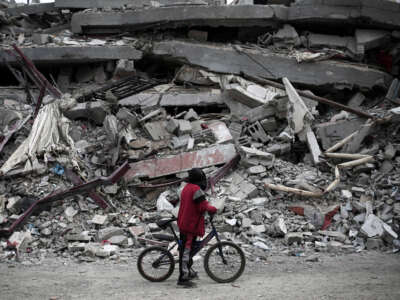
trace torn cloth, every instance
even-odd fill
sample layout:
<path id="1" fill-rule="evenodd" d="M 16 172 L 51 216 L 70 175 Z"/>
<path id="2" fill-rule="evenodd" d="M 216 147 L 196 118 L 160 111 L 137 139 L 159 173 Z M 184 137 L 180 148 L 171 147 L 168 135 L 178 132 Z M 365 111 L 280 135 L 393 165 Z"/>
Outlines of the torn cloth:
<path id="1" fill-rule="evenodd" d="M 55 101 L 42 107 L 39 112 L 32 127 L 30 134 L 4 164 L 0 169 L 0 173 L 4 174 L 15 168 L 18 164 L 26 162 L 28 160 L 36 160 L 37 156 L 55 151 L 68 151 L 72 156 L 74 152 L 74 142 L 68 133 L 69 129 L 69 120 L 62 115 L 61 107 L 69 107 L 75 104 L 75 99 L 64 97 L 63 99 Z"/>

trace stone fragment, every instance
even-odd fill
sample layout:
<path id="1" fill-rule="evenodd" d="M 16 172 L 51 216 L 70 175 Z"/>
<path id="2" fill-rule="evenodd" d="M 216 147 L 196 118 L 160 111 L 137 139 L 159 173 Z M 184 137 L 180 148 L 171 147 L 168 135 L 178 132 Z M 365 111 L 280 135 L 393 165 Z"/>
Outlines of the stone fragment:
<path id="1" fill-rule="evenodd" d="M 358 92 L 350 99 L 347 105 L 350 107 L 354 108 L 359 109 L 362 104 L 366 98 L 362 93 Z"/>
<path id="2" fill-rule="evenodd" d="M 199 119 L 199 117 L 197 113 L 192 109 L 194 108 L 190 108 L 188 112 L 184 115 L 184 119 L 190 121 L 194 121 Z"/>
<path id="3" fill-rule="evenodd" d="M 382 246 L 383 248 L 383 241 L 379 238 L 367 238 L 365 245 L 368 251 L 369 250 L 379 250 Z"/>
<path id="4" fill-rule="evenodd" d="M 282 217 L 278 217 L 271 227 L 271 234 L 274 236 L 278 237 L 282 237 L 286 235 L 287 233 L 287 228 L 284 220 Z"/>
<path id="5" fill-rule="evenodd" d="M 285 235 L 285 240 L 288 245 L 291 245 L 295 243 L 299 244 L 302 243 L 303 239 L 303 233 L 301 232 L 290 232 Z"/>
<path id="6" fill-rule="evenodd" d="M 131 126 L 131 128 L 135 128 L 138 126 L 139 120 L 138 122 L 138 117 L 128 109 L 124 107 L 124 108 L 119 109 L 119 110 L 116 116 L 119 121 L 124 121 L 128 122 Z"/>
<path id="7" fill-rule="evenodd" d="M 260 121 L 260 123 L 264 130 L 267 132 L 275 131 L 278 127 L 276 120 L 274 117 L 269 117 L 271 118 L 267 118 Z"/>
<path id="8" fill-rule="evenodd" d="M 271 138 L 266 134 L 263 128 L 259 122 L 258 121 L 248 126 L 247 130 L 253 138 L 254 140 L 259 141 L 263 143 L 265 143 L 269 142 Z"/>
<path id="9" fill-rule="evenodd" d="M 346 235 L 338 231 L 333 231 L 321 230 L 317 232 L 322 235 L 327 236 L 332 239 L 335 240 L 342 242 L 343 242 L 347 239 Z"/>
<path id="10" fill-rule="evenodd" d="M 166 129 L 167 131 L 172 134 L 176 134 L 178 132 L 179 126 L 179 121 L 175 119 L 171 119 L 167 122 Z"/>
<path id="11" fill-rule="evenodd" d="M 251 199 L 251 203 L 255 206 L 262 206 L 266 203 L 268 202 L 268 198 L 264 197 L 257 197 L 259 198 L 255 198 Z"/>
<path id="12" fill-rule="evenodd" d="M 94 79 L 96 83 L 102 84 L 106 82 L 107 78 L 107 76 L 105 72 L 104 67 L 101 63 L 99 66 L 95 67 L 94 72 Z"/>
<path id="13" fill-rule="evenodd" d="M 8 198 L 8 202 L 6 207 L 8 211 L 10 211 L 12 213 L 18 213 L 20 209 L 20 205 L 21 205 L 23 199 L 19 196 L 16 196 Z"/>
<path id="14" fill-rule="evenodd" d="M 98 231 L 97 236 L 97 240 L 100 241 L 106 240 L 114 236 L 121 235 L 123 235 L 124 232 L 122 228 L 116 227 L 108 227 Z"/>
<path id="15" fill-rule="evenodd" d="M 394 146 L 392 145 L 394 144 L 389 143 L 385 146 L 384 155 L 385 159 L 386 159 L 390 160 L 394 158 L 396 154 L 396 150 Z"/>
<path id="16" fill-rule="evenodd" d="M 306 134 L 306 138 L 308 147 L 310 151 L 311 155 L 314 165 L 316 165 L 320 163 L 320 156 L 322 153 L 318 143 L 315 135 L 313 131 L 312 130 L 308 130 Z"/>
<path id="17" fill-rule="evenodd" d="M 241 150 L 243 150 L 246 156 L 246 160 L 250 162 L 254 165 L 256 165 L 260 164 L 268 168 L 272 167 L 274 163 L 275 159 L 275 157 L 273 154 L 256 149 L 243 146 L 240 146 Z"/>
<path id="18" fill-rule="evenodd" d="M 46 34 L 34 33 L 32 36 L 33 42 L 38 45 L 43 45 L 49 42 L 50 40 L 50 35 Z"/>
<path id="19" fill-rule="evenodd" d="M 65 239 L 69 241 L 79 241 L 86 242 L 91 240 L 91 237 L 89 235 L 89 231 L 83 231 L 83 232 L 76 234 L 71 233 L 66 235 L 65 234 Z"/>
<path id="20" fill-rule="evenodd" d="M 70 119 L 74 120 L 82 118 L 83 119 L 88 119 L 94 121 L 98 125 L 102 125 L 106 116 L 110 111 L 109 106 L 106 102 L 100 101 L 93 102 L 83 103 L 79 103 L 71 109 L 64 112 L 64 115 Z"/>
<path id="21" fill-rule="evenodd" d="M 379 218 L 372 214 L 369 214 L 366 219 L 363 225 L 362 226 L 360 231 L 368 237 L 370 238 L 372 237 L 379 236 L 379 237 L 383 235 L 384 231 L 383 227 L 383 223 Z"/>
<path id="22" fill-rule="evenodd" d="M 107 215 L 97 215 L 97 214 L 93 217 L 92 222 L 94 224 L 99 225 L 103 225 L 105 224 L 107 219 Z"/>
<path id="23" fill-rule="evenodd" d="M 76 210 L 71 206 L 70 206 L 66 208 L 64 212 L 66 216 L 67 219 L 71 222 L 73 221 L 73 217 L 79 212 Z"/>
<path id="24" fill-rule="evenodd" d="M 136 238 L 144 234 L 145 232 L 145 228 L 142 226 L 131 226 L 133 227 L 129 227 L 128 229 L 131 235 L 135 238 Z"/>
<path id="25" fill-rule="evenodd" d="M 259 166 L 254 166 L 247 169 L 247 172 L 252 175 L 254 175 L 262 173 L 266 171 L 266 168 L 262 165 L 257 165 Z"/>
<path id="26" fill-rule="evenodd" d="M 215 121 L 207 125 L 209 129 L 211 129 L 212 132 L 216 140 L 216 143 L 219 144 L 230 142 L 231 142 L 233 138 L 229 130 L 224 122 L 219 121 Z"/>
<path id="27" fill-rule="evenodd" d="M 14 244 L 16 248 L 20 251 L 25 252 L 29 244 L 32 240 L 32 237 L 30 232 L 29 231 L 21 232 L 16 231 L 10 236 L 8 240 L 10 244 Z"/>
<path id="28" fill-rule="evenodd" d="M 169 137 L 170 136 L 166 129 L 166 122 L 164 121 L 155 121 L 153 122 L 149 122 L 144 125 L 144 128 L 155 142 L 156 141 L 162 140 Z"/>
<path id="29" fill-rule="evenodd" d="M 179 135 L 190 134 L 192 131 L 192 127 L 190 122 L 186 120 L 178 120 L 179 125 L 178 132 Z"/>
<path id="30" fill-rule="evenodd" d="M 117 235 L 109 238 L 108 241 L 113 245 L 126 245 L 128 244 L 128 240 L 126 236 L 122 235 Z"/>
<path id="31" fill-rule="evenodd" d="M 251 224 L 250 229 L 252 233 L 258 235 L 256 234 L 260 234 L 266 232 L 266 230 L 265 225 L 261 224 L 263 225 L 252 225 Z"/>

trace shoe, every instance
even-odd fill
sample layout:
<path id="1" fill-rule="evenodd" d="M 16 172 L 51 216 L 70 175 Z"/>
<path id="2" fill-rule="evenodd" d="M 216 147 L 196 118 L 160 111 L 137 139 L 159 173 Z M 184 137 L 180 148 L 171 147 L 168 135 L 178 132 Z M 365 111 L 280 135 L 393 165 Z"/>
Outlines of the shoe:
<path id="1" fill-rule="evenodd" d="M 193 270 L 190 270 L 189 277 L 190 280 L 198 280 L 199 278 L 199 276 L 197 272 Z"/>
<path id="2" fill-rule="evenodd" d="M 196 283 L 193 282 L 189 280 L 178 280 L 177 284 L 179 287 L 188 288 L 195 288 L 197 287 Z"/>

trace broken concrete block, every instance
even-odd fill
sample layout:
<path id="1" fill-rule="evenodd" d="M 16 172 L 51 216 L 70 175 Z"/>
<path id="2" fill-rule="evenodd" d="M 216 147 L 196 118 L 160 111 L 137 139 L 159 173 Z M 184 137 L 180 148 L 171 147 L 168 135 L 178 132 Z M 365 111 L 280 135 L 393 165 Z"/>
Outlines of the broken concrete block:
<path id="1" fill-rule="evenodd" d="M 199 117 L 197 113 L 191 108 L 190 108 L 188 112 L 184 115 L 184 119 L 190 121 L 194 121 L 199 119 Z"/>
<path id="2" fill-rule="evenodd" d="M 178 132 L 179 126 L 179 121 L 175 119 L 171 119 L 167 122 L 166 129 L 167 131 L 172 134 L 176 134 Z"/>
<path id="3" fill-rule="evenodd" d="M 179 124 L 178 133 L 179 135 L 190 134 L 192 131 L 192 127 L 190 122 L 186 120 L 178 120 Z"/>
<path id="4" fill-rule="evenodd" d="M 94 224 L 99 225 L 104 225 L 106 223 L 107 219 L 107 215 L 98 215 L 96 214 L 91 221 L 93 225 Z"/>
<path id="5" fill-rule="evenodd" d="M 106 116 L 106 115 L 110 113 L 109 105 L 105 102 L 101 101 L 95 101 L 97 102 L 79 103 L 73 108 L 63 112 L 66 117 L 73 120 L 80 119 L 80 118 L 84 119 L 88 119 L 94 121 L 98 125 L 102 125 Z"/>
<path id="6" fill-rule="evenodd" d="M 320 139 L 322 143 L 322 147 L 326 150 L 338 142 L 342 140 L 350 135 L 360 128 L 365 121 L 360 118 L 355 118 L 350 120 L 342 120 L 335 122 L 330 122 L 318 124 L 315 126 L 317 135 Z"/>
<path id="7" fill-rule="evenodd" d="M 87 242 L 91 240 L 91 237 L 89 235 L 89 231 L 84 231 L 78 234 L 69 234 L 65 235 L 65 239 L 68 241 L 78 241 Z"/>
<path id="8" fill-rule="evenodd" d="M 268 198 L 264 197 L 257 197 L 259 198 L 255 198 L 251 199 L 251 203 L 255 206 L 262 206 L 266 203 L 268 202 Z"/>
<path id="9" fill-rule="evenodd" d="M 358 92 L 350 99 L 347 105 L 350 107 L 354 108 L 359 109 L 362 104 L 365 100 L 366 98 L 362 93 Z"/>
<path id="10" fill-rule="evenodd" d="M 68 91 L 71 81 L 73 73 L 73 68 L 71 67 L 65 67 L 61 68 L 57 78 L 57 84 L 60 90 L 65 93 L 66 92 Z"/>
<path id="11" fill-rule="evenodd" d="M 153 122 L 149 122 L 147 123 L 143 126 L 146 131 L 151 137 L 154 141 L 157 141 L 162 140 L 169 137 L 171 135 L 167 132 L 166 127 L 166 122 L 164 121 L 155 121 Z"/>
<path id="12" fill-rule="evenodd" d="M 381 47 L 386 43 L 390 41 L 390 32 L 381 30 L 360 29 L 356 29 L 355 34 L 356 41 L 357 45 L 357 48 L 363 53 L 368 50 L 379 47 Z"/>
<path id="13" fill-rule="evenodd" d="M 286 153 L 289 153 L 291 149 L 291 144 L 289 143 L 282 143 L 278 144 L 274 144 L 266 149 L 268 153 L 270 153 L 274 155 L 282 155 Z"/>
<path id="14" fill-rule="evenodd" d="M 208 32 L 204 31 L 196 30 L 189 30 L 188 34 L 188 38 L 191 39 L 198 41 L 203 42 L 207 41 L 208 37 Z"/>
<path id="15" fill-rule="evenodd" d="M 254 234 L 260 234 L 266 232 L 266 230 L 265 225 L 261 224 L 263 225 L 251 225 L 250 227 L 250 231 Z"/>
<path id="16" fill-rule="evenodd" d="M 97 240 L 100 241 L 106 240 L 114 236 L 121 235 L 125 234 L 124 233 L 124 231 L 122 228 L 116 227 L 108 227 L 98 231 L 97 236 Z"/>
<path id="17" fill-rule="evenodd" d="M 118 246 L 126 245 L 128 244 L 128 240 L 126 236 L 122 235 L 115 235 L 117 236 L 113 236 L 109 238 L 108 237 L 108 241 L 113 245 L 120 245 Z"/>
<path id="18" fill-rule="evenodd" d="M 256 165 L 260 164 L 267 167 L 268 168 L 274 165 L 275 157 L 273 154 L 256 149 L 243 146 L 240 146 L 241 150 L 243 150 L 246 156 L 246 160 L 247 160 Z"/>
<path id="19" fill-rule="evenodd" d="M 178 149 L 187 146 L 191 137 L 189 136 L 191 135 L 181 135 L 183 136 L 175 137 L 177 136 L 172 137 L 170 144 L 172 149 Z"/>
<path id="20" fill-rule="evenodd" d="M 287 233 L 287 228 L 284 220 L 282 217 L 278 217 L 274 223 L 272 225 L 269 233 L 273 236 L 280 237 L 284 237 Z"/>
<path id="21" fill-rule="evenodd" d="M 108 138 L 108 139 L 111 143 L 116 145 L 118 141 L 119 137 L 118 121 L 116 117 L 116 116 L 110 114 L 105 117 L 103 124 L 103 126 L 107 134 Z"/>
<path id="22" fill-rule="evenodd" d="M 17 231 L 13 233 L 8 240 L 10 244 L 14 244 L 18 251 L 26 252 L 25 251 L 29 244 L 32 240 L 32 237 L 30 231 L 20 232 Z"/>
<path id="23" fill-rule="evenodd" d="M 212 132 L 215 138 L 217 144 L 220 144 L 232 141 L 233 138 L 230 132 L 225 123 L 220 121 L 215 121 L 210 124 L 207 124 L 208 127 Z"/>
<path id="24" fill-rule="evenodd" d="M 71 222 L 73 221 L 73 217 L 79 212 L 76 210 L 71 206 L 70 206 L 66 208 L 64 212 L 66 216 L 67 219 Z"/>
<path id="25" fill-rule="evenodd" d="M 244 228 L 250 228 L 253 222 L 250 218 L 243 218 L 241 222 L 241 226 Z"/>
<path id="26" fill-rule="evenodd" d="M 396 155 L 396 151 L 397 151 L 393 145 L 394 144 L 388 143 L 385 147 L 384 154 L 384 158 L 389 159 L 387 160 L 392 160 L 395 156 Z"/>
<path id="27" fill-rule="evenodd" d="M 313 131 L 311 129 L 307 131 L 306 136 L 307 144 L 310 151 L 311 155 L 314 165 L 316 165 L 320 163 L 320 156 L 322 153 L 318 143 L 315 135 Z"/>
<path id="28" fill-rule="evenodd" d="M 266 143 L 270 141 L 271 139 L 265 132 L 263 128 L 259 122 L 258 121 L 254 123 L 250 125 L 249 125 L 247 129 L 250 134 L 253 138 L 254 140 L 259 141 L 263 143 Z"/>
<path id="29" fill-rule="evenodd" d="M 273 36 L 273 42 L 275 46 L 282 48 L 292 48 L 296 46 L 299 46 L 301 43 L 299 36 L 293 26 L 286 24 L 284 24 L 283 28 L 279 29 Z"/>
<path id="30" fill-rule="evenodd" d="M 121 78 L 129 76 L 134 75 L 136 71 L 134 65 L 134 61 L 132 60 L 125 59 L 121 59 L 117 62 L 114 73 L 114 77 L 119 78 Z"/>
<path id="31" fill-rule="evenodd" d="M 300 244 L 302 243 L 303 239 L 303 233 L 301 232 L 290 232 L 285 235 L 285 240 L 287 244 L 287 245 L 291 245 L 295 243 Z"/>
<path id="32" fill-rule="evenodd" d="M 21 209 L 20 205 L 21 205 L 23 199 L 19 196 L 16 196 L 8 198 L 8 202 L 6 207 L 8 211 L 12 212 L 10 213 L 15 213 L 15 214 L 19 213 L 20 209 Z"/>
<path id="33" fill-rule="evenodd" d="M 231 122 L 231 124 L 229 126 L 229 130 L 233 139 L 236 140 L 240 138 L 243 127 L 242 124 L 241 124 L 237 122 Z"/>
<path id="34" fill-rule="evenodd" d="M 129 123 L 132 129 L 136 128 L 139 122 L 138 121 L 138 117 L 133 113 L 126 108 L 120 108 L 116 116 L 118 120 L 123 121 L 125 121 Z"/>
<path id="35" fill-rule="evenodd" d="M 329 241 L 327 245 L 328 252 L 335 253 L 336 253 L 342 250 L 343 244 L 343 243 L 335 241 Z"/>
<path id="36" fill-rule="evenodd" d="M 254 166 L 247 169 L 247 172 L 252 175 L 260 174 L 261 173 L 266 172 L 266 168 L 262 165 L 257 165 L 259 166 Z"/>
<path id="37" fill-rule="evenodd" d="M 128 229 L 131 235 L 135 238 L 136 238 L 144 234 L 145 233 L 145 229 L 144 226 L 131 226 L 133 227 L 129 227 Z"/>
<path id="38" fill-rule="evenodd" d="M 270 117 L 272 118 L 267 118 L 260 121 L 260 123 L 263 128 L 266 132 L 274 131 L 278 128 L 276 120 L 274 117 Z"/>
<path id="39" fill-rule="evenodd" d="M 368 237 L 382 236 L 384 232 L 383 225 L 383 223 L 379 218 L 372 214 L 368 215 L 363 225 L 362 226 L 360 231 Z"/>
<path id="40" fill-rule="evenodd" d="M 276 109 L 268 104 L 266 104 L 254 108 L 250 110 L 249 110 L 244 114 L 248 121 L 251 123 L 262 120 L 266 118 L 274 116 L 276 112 Z"/>
<path id="41" fill-rule="evenodd" d="M 346 235 L 338 231 L 333 231 L 321 230 L 317 232 L 323 236 L 327 236 L 331 239 L 336 240 L 342 242 L 346 241 L 347 238 Z"/>
<path id="42" fill-rule="evenodd" d="M 362 143 L 366 137 L 370 134 L 372 130 L 374 125 L 371 123 L 364 123 L 366 124 L 362 125 L 357 134 L 350 139 L 343 147 L 342 149 L 343 153 L 357 153 L 360 148 Z"/>
<path id="43" fill-rule="evenodd" d="M 365 244 L 367 250 L 378 250 L 383 247 L 383 243 L 382 239 L 378 238 L 368 238 Z"/>

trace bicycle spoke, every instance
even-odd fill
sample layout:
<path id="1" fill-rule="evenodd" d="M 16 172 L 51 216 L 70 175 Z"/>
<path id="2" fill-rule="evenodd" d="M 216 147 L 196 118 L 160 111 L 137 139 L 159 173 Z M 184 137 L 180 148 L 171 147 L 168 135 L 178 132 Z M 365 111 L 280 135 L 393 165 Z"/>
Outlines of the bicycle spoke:
<path id="1" fill-rule="evenodd" d="M 240 271 L 242 261 L 239 252 L 234 248 L 228 245 L 222 245 L 222 251 L 223 255 L 226 265 L 221 256 L 220 251 L 218 247 L 214 249 L 211 253 L 209 260 L 209 268 L 212 273 L 217 277 L 224 280 L 231 278 L 233 274 L 235 274 Z"/>

